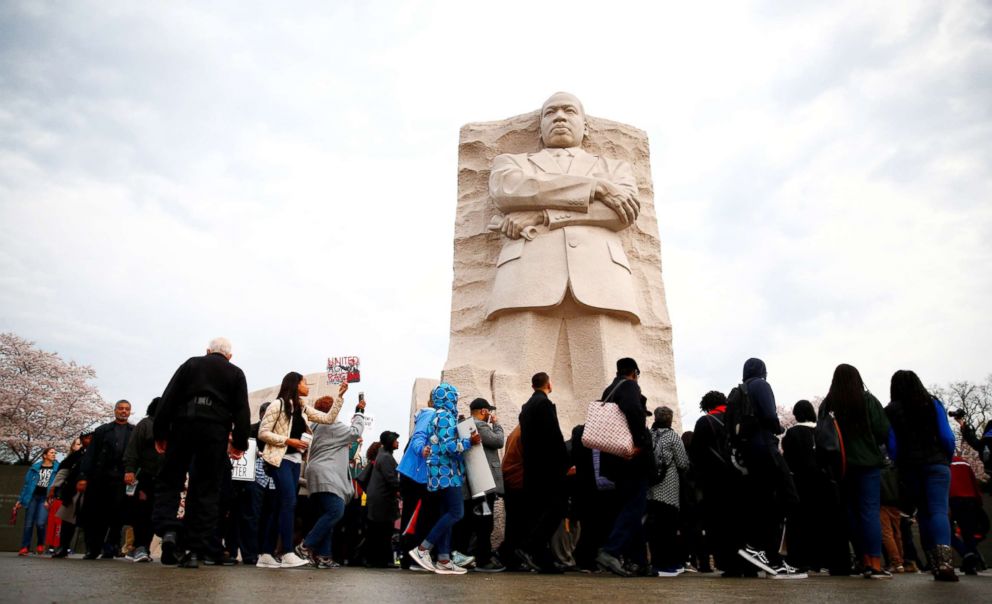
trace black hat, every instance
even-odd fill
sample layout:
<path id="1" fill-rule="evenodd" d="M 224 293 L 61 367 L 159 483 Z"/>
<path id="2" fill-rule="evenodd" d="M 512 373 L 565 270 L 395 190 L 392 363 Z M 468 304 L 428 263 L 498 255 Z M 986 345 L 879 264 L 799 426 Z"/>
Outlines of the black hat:
<path id="1" fill-rule="evenodd" d="M 624 376 L 629 374 L 634 371 L 640 374 L 639 368 L 636 362 L 633 358 L 625 357 L 618 360 L 616 364 L 617 370 L 617 374 L 620 376 Z"/>
<path id="2" fill-rule="evenodd" d="M 485 409 L 492 411 L 496 410 L 496 407 L 490 404 L 486 399 L 482 398 L 476 398 L 471 402 L 469 407 L 471 411 L 475 411 Z"/>

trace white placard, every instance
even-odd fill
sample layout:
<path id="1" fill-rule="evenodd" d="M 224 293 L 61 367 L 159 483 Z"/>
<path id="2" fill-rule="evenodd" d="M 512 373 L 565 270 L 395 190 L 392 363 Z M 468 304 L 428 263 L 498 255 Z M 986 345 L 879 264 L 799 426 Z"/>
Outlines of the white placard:
<path id="1" fill-rule="evenodd" d="M 248 449 L 240 460 L 232 460 L 232 479 L 239 481 L 254 481 L 255 477 L 257 446 L 256 440 L 252 438 L 248 438 Z"/>
<path id="2" fill-rule="evenodd" d="M 473 446 L 463 453 L 470 492 L 473 499 L 484 495 L 488 492 L 494 490 L 496 486 L 490 466 L 481 443 L 479 445 Z M 459 438 L 469 438 L 474 434 L 479 433 L 474 418 L 469 418 L 457 425 Z"/>

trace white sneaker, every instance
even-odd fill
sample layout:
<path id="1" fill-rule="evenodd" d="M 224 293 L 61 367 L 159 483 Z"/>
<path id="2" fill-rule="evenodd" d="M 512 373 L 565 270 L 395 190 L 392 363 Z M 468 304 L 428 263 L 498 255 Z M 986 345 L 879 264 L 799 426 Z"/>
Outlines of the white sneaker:
<path id="1" fill-rule="evenodd" d="M 262 554 L 258 559 L 255 567 L 262 568 L 280 568 L 281 564 L 276 558 L 269 554 Z"/>
<path id="2" fill-rule="evenodd" d="M 466 555 L 454 550 L 451 554 L 451 560 L 454 565 L 467 569 L 472 568 L 475 564 L 476 560 L 474 556 Z"/>
<path id="3" fill-rule="evenodd" d="M 439 562 L 435 565 L 435 572 L 438 574 L 447 574 L 458 575 L 467 573 L 466 569 L 454 564 L 451 560 L 443 564 Z"/>
<path id="4" fill-rule="evenodd" d="M 309 560 L 301 558 L 294 552 L 290 552 L 283 555 L 281 564 L 281 568 L 295 568 L 307 566 L 310 564 Z"/>
<path id="5" fill-rule="evenodd" d="M 428 551 L 422 550 L 418 547 L 414 547 L 409 553 L 413 561 L 417 563 L 422 568 L 430 572 L 435 572 L 435 567 Z"/>

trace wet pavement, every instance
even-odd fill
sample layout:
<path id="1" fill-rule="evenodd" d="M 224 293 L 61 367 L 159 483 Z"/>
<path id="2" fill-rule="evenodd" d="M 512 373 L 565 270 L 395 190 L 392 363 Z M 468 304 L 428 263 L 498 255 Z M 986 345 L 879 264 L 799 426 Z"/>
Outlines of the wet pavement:
<path id="1" fill-rule="evenodd" d="M 900 575 L 889 581 L 870 581 L 857 577 L 848 578 L 816 576 L 804 580 L 722 579 L 714 575 L 684 575 L 674 579 L 658 578 L 623 579 L 603 574 L 570 574 L 554 576 L 512 573 L 442 576 L 408 571 L 349 568 L 320 570 L 312 569 L 259 569 L 252 567 L 203 567 L 193 570 L 164 567 L 158 563 L 136 564 L 122 559 L 85 561 L 80 558 L 57 560 L 0 553 L 0 602 L 271 602 L 302 604 L 309 602 L 350 600 L 357 603 L 452 602 L 639 602 L 692 603 L 758 601 L 819 603 L 824 602 L 946 602 L 973 603 L 992 601 L 992 576 L 962 577 L 959 584 L 934 583 L 928 575 Z"/>

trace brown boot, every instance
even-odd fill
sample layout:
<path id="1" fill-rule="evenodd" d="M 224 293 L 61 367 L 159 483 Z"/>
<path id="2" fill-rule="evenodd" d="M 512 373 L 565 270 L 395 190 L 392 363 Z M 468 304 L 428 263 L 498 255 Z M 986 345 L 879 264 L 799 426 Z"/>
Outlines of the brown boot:
<path id="1" fill-rule="evenodd" d="M 959 581 L 954 568 L 951 548 L 947 545 L 938 545 L 932 550 L 931 555 L 934 577 L 936 581 L 949 582 L 957 582 Z"/>

